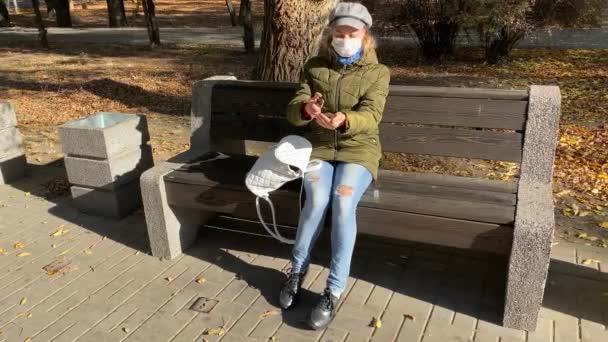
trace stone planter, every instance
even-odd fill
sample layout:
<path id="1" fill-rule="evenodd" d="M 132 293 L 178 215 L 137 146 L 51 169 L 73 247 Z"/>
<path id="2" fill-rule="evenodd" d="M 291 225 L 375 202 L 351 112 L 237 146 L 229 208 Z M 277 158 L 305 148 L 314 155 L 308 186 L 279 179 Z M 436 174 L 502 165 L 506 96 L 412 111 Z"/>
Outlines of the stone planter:
<path id="1" fill-rule="evenodd" d="M 120 218 L 125 216 L 141 206 L 141 198 L 139 180 L 141 173 L 153 166 L 152 150 L 148 144 L 149 138 L 146 117 L 142 115 L 100 112 L 90 117 L 68 123 L 59 128 L 59 133 L 65 158 L 64 159 L 74 205 L 83 212 L 109 217 Z"/>
<path id="2" fill-rule="evenodd" d="M 17 124 L 15 112 L 11 104 L 7 102 L 0 102 L 0 184 L 8 183 L 25 175 L 27 165 L 25 155 L 23 149 L 23 140 L 19 131 L 16 127 Z"/>

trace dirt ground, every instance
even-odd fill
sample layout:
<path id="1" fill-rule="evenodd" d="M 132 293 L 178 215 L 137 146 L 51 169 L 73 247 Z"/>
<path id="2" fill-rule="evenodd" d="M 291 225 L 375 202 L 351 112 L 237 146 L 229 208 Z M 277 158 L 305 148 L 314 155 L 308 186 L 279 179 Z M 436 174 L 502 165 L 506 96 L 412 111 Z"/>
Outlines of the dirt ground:
<path id="1" fill-rule="evenodd" d="M 255 57 L 244 54 L 239 48 L 214 46 L 164 46 L 160 48 L 87 45 L 68 45 L 46 52 L 40 51 L 37 46 L 23 43 L 15 43 L 0 48 L 0 99 L 9 101 L 16 107 L 20 128 L 24 135 L 28 161 L 36 166 L 61 163 L 62 154 L 57 135 L 57 126 L 69 121 L 90 115 L 98 111 L 110 111 L 147 114 L 149 120 L 154 156 L 157 163 L 187 149 L 189 145 L 189 116 L 192 82 L 214 75 L 234 75 L 240 79 L 248 79 L 255 64 Z M 482 64 L 481 50 L 463 49 L 455 58 L 440 65 L 427 65 L 419 62 L 415 51 L 383 47 L 379 53 L 383 62 L 390 66 L 393 84 L 511 88 L 525 89 L 528 84 L 558 84 L 562 91 L 562 123 L 555 167 L 555 197 L 559 227 L 557 235 L 568 240 L 608 247 L 608 229 L 601 228 L 602 223 L 608 221 L 608 108 L 608 69 L 607 50 L 516 50 L 511 60 L 499 66 Z M 382 163 L 385 168 L 413 171 L 425 171 L 508 180 L 518 175 L 517 164 L 450 158 L 417 157 L 401 154 L 386 154 Z M 67 183 L 64 175 L 49 183 L 49 195 L 65 194 Z"/>

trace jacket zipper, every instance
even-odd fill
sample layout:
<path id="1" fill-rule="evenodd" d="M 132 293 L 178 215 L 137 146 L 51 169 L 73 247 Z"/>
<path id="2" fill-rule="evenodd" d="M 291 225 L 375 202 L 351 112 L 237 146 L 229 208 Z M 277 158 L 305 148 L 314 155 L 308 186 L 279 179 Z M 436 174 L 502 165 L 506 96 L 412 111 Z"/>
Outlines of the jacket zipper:
<path id="1" fill-rule="evenodd" d="M 340 106 L 339 108 L 340 100 L 340 92 L 339 94 L 340 88 L 340 84 L 345 74 L 346 70 L 346 65 L 344 65 L 341 73 L 336 84 L 335 97 L 335 109 L 336 111 L 340 111 Z M 334 160 L 338 159 L 337 158 L 338 152 L 338 134 L 337 130 L 338 129 L 334 130 Z"/>

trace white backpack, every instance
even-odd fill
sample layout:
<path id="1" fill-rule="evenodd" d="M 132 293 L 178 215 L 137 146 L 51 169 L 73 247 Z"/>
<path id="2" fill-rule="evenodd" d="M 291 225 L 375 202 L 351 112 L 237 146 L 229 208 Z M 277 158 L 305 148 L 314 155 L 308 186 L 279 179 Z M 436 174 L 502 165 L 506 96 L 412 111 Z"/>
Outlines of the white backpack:
<path id="1" fill-rule="evenodd" d="M 245 184 L 250 191 L 256 195 L 256 207 L 258 216 L 262 224 L 269 234 L 278 240 L 284 243 L 293 244 L 294 240 L 287 239 L 280 234 L 277 227 L 274 207 L 269 197 L 270 192 L 278 189 L 286 183 L 297 179 L 304 176 L 305 172 L 318 169 L 321 165 L 319 160 L 310 161 L 310 157 L 312 150 L 312 146 L 310 142 L 304 138 L 296 135 L 290 135 L 285 137 L 261 156 L 260 156 L 246 176 Z M 260 208 L 260 198 L 267 201 L 271 209 L 274 231 L 267 226 L 262 216 Z M 300 191 L 300 204 L 301 202 L 302 188 Z"/>

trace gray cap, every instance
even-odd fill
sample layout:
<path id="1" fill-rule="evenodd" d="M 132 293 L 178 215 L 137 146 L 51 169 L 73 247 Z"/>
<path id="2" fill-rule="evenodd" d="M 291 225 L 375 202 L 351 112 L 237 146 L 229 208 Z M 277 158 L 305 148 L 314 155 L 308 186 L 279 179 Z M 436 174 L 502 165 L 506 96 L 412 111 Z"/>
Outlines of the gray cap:
<path id="1" fill-rule="evenodd" d="M 366 7 L 360 3 L 346 2 L 342 2 L 337 5 L 335 9 L 331 13 L 329 19 L 329 24 L 332 26 L 350 26 L 359 29 L 372 26 L 372 18 Z"/>

